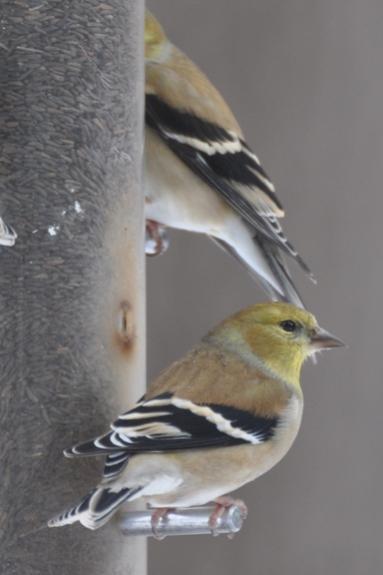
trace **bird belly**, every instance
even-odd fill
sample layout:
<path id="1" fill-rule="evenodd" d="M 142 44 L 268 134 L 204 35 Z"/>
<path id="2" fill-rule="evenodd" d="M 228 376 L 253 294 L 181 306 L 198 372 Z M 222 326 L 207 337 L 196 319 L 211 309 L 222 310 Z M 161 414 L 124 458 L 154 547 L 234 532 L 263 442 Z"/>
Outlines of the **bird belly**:
<path id="1" fill-rule="evenodd" d="M 145 213 L 146 219 L 154 220 L 166 226 L 220 237 L 220 232 L 231 212 L 228 206 L 211 187 L 206 184 L 191 171 L 166 145 L 152 130 L 148 129 L 145 146 L 145 165 L 144 176 L 145 198 Z"/>
<path id="2" fill-rule="evenodd" d="M 296 437 L 300 424 L 303 405 L 302 400 L 293 395 L 281 418 L 281 422 L 272 439 L 258 444 L 248 444 L 226 447 L 156 453 L 139 454 L 132 456 L 126 468 L 113 483 L 116 487 L 142 488 L 137 497 L 154 507 L 185 507 L 205 504 L 223 495 L 230 493 L 267 472 L 282 459 L 290 448 Z"/>
<path id="3" fill-rule="evenodd" d="M 179 465 L 181 481 L 166 492 L 155 493 L 152 487 L 145 498 L 146 502 L 155 507 L 185 507 L 206 504 L 221 496 L 232 492 L 270 470 L 287 452 L 292 442 L 282 445 L 271 441 L 266 444 L 241 446 L 211 449 L 207 449 L 202 452 L 190 452 L 181 454 L 171 454 L 163 456 L 170 460 L 175 459 Z"/>

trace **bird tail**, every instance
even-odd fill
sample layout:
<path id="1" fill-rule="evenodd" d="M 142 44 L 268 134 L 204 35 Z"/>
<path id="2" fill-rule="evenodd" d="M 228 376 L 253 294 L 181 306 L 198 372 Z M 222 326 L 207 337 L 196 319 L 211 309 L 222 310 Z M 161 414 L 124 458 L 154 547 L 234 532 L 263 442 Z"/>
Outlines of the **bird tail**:
<path id="1" fill-rule="evenodd" d="M 303 301 L 292 280 L 291 275 L 285 262 L 284 256 L 278 247 L 268 240 L 257 237 L 255 240 L 261 248 L 266 259 L 273 274 L 281 288 L 283 294 L 282 297 L 277 295 L 277 299 L 282 299 L 299 307 L 305 308 Z"/>
<path id="2" fill-rule="evenodd" d="M 133 488 L 101 485 L 89 493 L 77 504 L 48 521 L 48 527 L 57 527 L 72 524 L 78 521 L 85 527 L 92 530 L 97 529 L 105 524 L 117 510 L 121 504 L 134 498 L 143 489 L 140 487 Z"/>
<path id="3" fill-rule="evenodd" d="M 210 236 L 212 240 L 224 250 L 234 256 L 247 270 L 252 277 L 268 295 L 274 301 L 285 301 L 293 304 L 301 308 L 305 308 L 302 299 L 294 285 L 280 250 L 271 242 L 266 239 L 261 241 L 258 237 L 252 238 L 251 248 L 248 244 L 245 250 L 238 250 L 239 243 L 234 246 L 221 239 Z"/>

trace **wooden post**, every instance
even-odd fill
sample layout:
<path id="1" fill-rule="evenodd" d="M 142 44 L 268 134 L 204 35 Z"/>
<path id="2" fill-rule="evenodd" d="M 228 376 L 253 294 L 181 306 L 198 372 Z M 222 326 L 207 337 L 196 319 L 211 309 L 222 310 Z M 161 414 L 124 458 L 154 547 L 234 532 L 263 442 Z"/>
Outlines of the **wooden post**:
<path id="1" fill-rule="evenodd" d="M 145 310 L 143 197 L 140 186 L 142 146 L 143 100 L 143 3 L 136 0 L 46 0 L 3 0 L 1 7 L 0 69 L 0 217 L 18 233 L 15 246 L 0 246 L 0 466 L 0 541 L 2 574 L 108 575 L 145 574 L 146 552 L 144 541 L 123 537 L 115 521 L 94 533 L 76 525 L 60 529 L 47 529 L 46 520 L 74 502 L 99 480 L 102 462 L 64 460 L 61 449 L 107 429 L 111 419 L 143 393 L 145 378 Z"/>

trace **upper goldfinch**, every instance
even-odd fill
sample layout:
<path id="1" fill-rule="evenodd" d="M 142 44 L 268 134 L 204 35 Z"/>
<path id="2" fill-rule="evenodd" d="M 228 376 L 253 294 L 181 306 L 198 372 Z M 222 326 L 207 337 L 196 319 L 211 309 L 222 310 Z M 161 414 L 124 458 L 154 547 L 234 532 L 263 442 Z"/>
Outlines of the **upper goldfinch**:
<path id="1" fill-rule="evenodd" d="M 66 451 L 66 456 L 106 455 L 103 480 L 82 501 L 49 522 L 49 526 L 60 526 L 78 521 L 90 529 L 96 529 L 105 523 L 123 502 L 140 498 L 155 508 L 184 507 L 204 504 L 211 501 L 222 502 L 222 497 L 268 471 L 286 454 L 296 437 L 302 417 L 303 399 L 300 383 L 300 371 L 304 360 L 317 351 L 343 345 L 338 339 L 319 327 L 313 315 L 288 303 L 266 303 L 256 305 L 237 313 L 216 327 L 184 358 L 174 363 L 155 380 L 144 397 L 130 410 L 122 415 L 113 423 L 111 431 L 98 438 L 78 445 Z"/>
<path id="2" fill-rule="evenodd" d="M 162 251 L 163 232 L 159 233 L 156 224 L 207 234 L 223 248 L 237 257 L 248 269 L 273 299 L 283 299 L 302 307 L 302 303 L 284 262 L 283 254 L 291 255 L 312 278 L 311 272 L 284 235 L 279 220 L 285 213 L 275 193 L 275 189 L 256 156 L 245 142 L 241 129 L 231 111 L 219 93 L 197 66 L 166 38 L 161 24 L 147 11 L 145 25 L 146 98 L 145 183 L 147 234 L 158 242 L 158 251 Z M 151 241 L 150 253 L 156 251 Z"/>

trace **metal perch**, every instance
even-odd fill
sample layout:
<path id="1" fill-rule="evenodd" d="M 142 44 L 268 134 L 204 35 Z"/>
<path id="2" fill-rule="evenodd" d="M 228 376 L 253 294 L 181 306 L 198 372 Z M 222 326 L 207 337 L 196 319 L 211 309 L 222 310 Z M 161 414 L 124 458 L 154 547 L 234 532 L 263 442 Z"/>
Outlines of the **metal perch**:
<path id="1" fill-rule="evenodd" d="M 184 535 L 192 535 L 213 534 L 209 523 L 209 519 L 215 508 L 211 506 L 171 510 L 160 523 L 156 529 L 156 535 L 160 538 L 169 536 Z M 151 521 L 151 513 L 149 509 L 146 511 L 135 511 L 123 513 L 121 516 L 120 527 L 123 534 L 130 536 L 154 536 Z M 240 509 L 237 505 L 232 505 L 226 509 L 222 515 L 218 520 L 216 529 L 214 531 L 215 535 L 225 534 L 230 536 L 240 531 L 242 527 L 244 519 Z"/>

